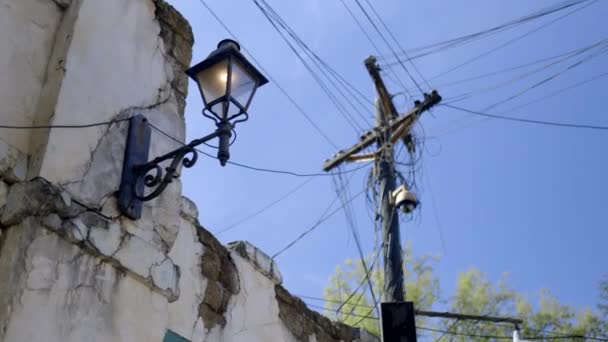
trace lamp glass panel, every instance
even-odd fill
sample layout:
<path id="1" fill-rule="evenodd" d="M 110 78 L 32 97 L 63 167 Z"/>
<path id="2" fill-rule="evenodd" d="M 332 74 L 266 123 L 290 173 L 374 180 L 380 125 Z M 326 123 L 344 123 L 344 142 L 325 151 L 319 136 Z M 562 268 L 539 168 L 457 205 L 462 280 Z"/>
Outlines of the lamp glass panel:
<path id="1" fill-rule="evenodd" d="M 226 95 L 228 75 L 228 60 L 223 60 L 199 72 L 197 76 L 198 83 L 206 104 L 208 104 L 221 97 Z M 217 114 L 221 113 L 222 104 L 218 104 L 209 109 Z"/>
<path id="2" fill-rule="evenodd" d="M 231 95 L 245 110 L 250 98 L 254 91 L 256 86 L 256 79 L 237 61 L 233 59 L 231 82 Z M 240 111 L 238 107 L 231 104 L 234 109 L 230 108 L 230 112 L 236 111 L 233 115 L 238 113 Z"/>
<path id="3" fill-rule="evenodd" d="M 241 113 L 241 109 L 235 104 L 231 101 L 229 101 L 228 104 L 229 105 L 228 112 L 228 117 L 239 114 Z"/>

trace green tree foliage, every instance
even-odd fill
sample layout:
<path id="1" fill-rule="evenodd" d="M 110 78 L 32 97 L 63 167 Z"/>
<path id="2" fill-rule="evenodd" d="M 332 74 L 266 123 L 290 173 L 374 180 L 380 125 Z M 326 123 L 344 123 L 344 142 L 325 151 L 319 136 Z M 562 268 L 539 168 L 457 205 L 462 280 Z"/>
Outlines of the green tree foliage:
<path id="1" fill-rule="evenodd" d="M 370 282 L 377 300 L 382 291 L 383 285 L 383 272 L 376 266 L 369 276 L 368 282 L 365 269 L 361 260 L 354 261 L 349 259 L 341 266 L 337 266 L 335 272 L 330 278 L 330 284 L 326 287 L 324 295 L 326 300 L 326 313 L 329 317 L 347 324 L 360 326 L 377 335 L 379 334 L 378 321 L 370 317 L 377 317 L 377 313 L 374 307 L 374 303 L 369 290 Z M 409 244 L 404 251 L 404 276 L 407 301 L 414 301 L 419 309 L 431 308 L 439 297 L 439 281 L 434 273 L 433 262 L 438 259 L 430 256 L 414 257 Z M 368 269 L 378 264 L 378 255 L 373 255 L 364 260 Z"/>
<path id="2" fill-rule="evenodd" d="M 555 338 L 566 335 L 571 336 L 588 336 L 605 338 L 608 334 L 608 276 L 600 285 L 600 301 L 597 312 L 591 308 L 577 309 L 561 303 L 546 290 L 540 290 L 533 302 L 525 295 L 517 292 L 508 285 L 508 276 L 504 275 L 499 281 L 493 282 L 482 272 L 474 268 L 459 275 L 454 293 L 442 300 L 438 278 L 434 272 L 434 266 L 438 259 L 430 256 L 415 257 L 409 244 L 404 250 L 404 265 L 405 285 L 407 300 L 415 302 L 417 310 L 428 310 L 438 307 L 437 311 L 446 311 L 465 314 L 521 318 L 524 322 L 520 328 L 522 337 L 532 337 L 549 336 Z M 370 281 L 376 298 L 382 293 L 383 281 L 383 273 L 376 266 L 367 281 L 366 272 L 361 261 L 347 260 L 344 265 L 338 266 L 325 290 L 325 313 L 332 318 L 350 325 L 360 326 L 379 336 L 377 314 L 369 288 Z M 443 335 L 442 341 L 485 341 L 500 340 L 486 336 L 511 336 L 514 327 L 510 324 L 481 322 L 428 319 L 417 315 L 416 324 L 419 328 L 451 332 L 447 334 L 419 329 L 418 333 L 429 333 L 436 338 Z M 377 266 L 377 256 L 372 255 L 365 260 L 369 269 L 371 265 Z M 561 340 L 584 341 L 579 338 L 569 337 Z M 469 335 L 485 336 L 487 337 L 473 337 Z"/>

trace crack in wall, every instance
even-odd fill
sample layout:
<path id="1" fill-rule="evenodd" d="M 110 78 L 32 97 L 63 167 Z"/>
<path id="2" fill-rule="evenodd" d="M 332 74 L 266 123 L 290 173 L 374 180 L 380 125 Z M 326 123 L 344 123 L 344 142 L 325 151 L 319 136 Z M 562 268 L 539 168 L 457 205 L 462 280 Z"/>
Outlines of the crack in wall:
<path id="1" fill-rule="evenodd" d="M 40 179 L 31 182 L 18 184 L 12 187 L 9 192 L 9 196 L 12 207 L 5 207 L 3 211 L 2 222 L 12 227 L 20 224 L 25 221 L 35 219 L 37 225 L 44 227 L 97 258 L 119 269 L 123 269 L 153 290 L 161 293 L 171 301 L 177 300 L 179 294 L 177 283 L 173 283 L 171 288 L 159 288 L 150 272 L 141 275 L 134 270 L 129 269 L 117 255 L 126 245 L 128 240 L 135 237 L 120 227 L 110 228 L 114 224 L 119 224 L 118 222 L 110 221 L 93 213 L 81 210 L 77 212 L 70 207 L 65 207 L 60 190 L 56 187 Z M 162 263 L 170 262 L 174 272 L 175 279 L 179 279 L 179 269 L 170 257 L 163 255 Z M 104 246 L 112 246 L 114 236 L 110 234 L 119 234 L 116 248 L 108 252 Z M 152 262 L 150 268 L 161 264 Z M 94 230 L 97 232 L 95 237 L 91 236 Z M 111 229 L 119 229 L 119 231 L 113 233 Z M 130 259 L 133 251 L 126 255 Z M 73 200 L 71 206 L 78 206 Z M 156 254 L 162 252 L 154 250 Z"/>
<path id="2" fill-rule="evenodd" d="M 74 29 L 83 0 L 53 0 L 59 7 L 63 13 L 60 20 L 55 33 L 48 63 L 45 69 L 43 85 L 40 91 L 33 122 L 34 125 L 48 125 L 51 121 L 55 114 L 55 110 L 59 97 L 61 85 L 66 74 L 65 61 L 72 42 L 72 33 Z M 30 135 L 29 149 L 31 154 L 27 172 L 28 178 L 32 178 L 40 173 L 44 157 L 47 151 L 47 147 L 50 135 L 50 129 L 44 129 L 36 132 Z"/>
<path id="3" fill-rule="evenodd" d="M 2 235 L 6 242 L 10 240 L 10 245 L 3 249 L 0 261 L 0 269 L 4 269 L 3 276 L 3 281 L 0 285 L 0 293 L 11 293 L 11 296 L 0 296 L 0 310 L 7 310 L 4 313 L 0 312 L 0 341 L 4 340 L 13 313 L 17 309 L 23 307 L 23 295 L 25 291 L 25 285 L 27 273 L 22 271 L 27 269 L 27 251 L 36 238 L 36 233 L 31 224 L 23 223 L 18 226 L 6 228 Z M 19 231 L 12 231 L 20 228 L 24 228 Z"/>
<path id="4" fill-rule="evenodd" d="M 64 11 L 67 10 L 71 3 L 71 0 L 52 0 L 57 6 L 60 10 Z"/>
<path id="5" fill-rule="evenodd" d="M 170 5 L 163 0 L 152 0 L 155 6 L 155 18 L 159 25 L 160 31 L 158 35 L 165 48 L 164 50 L 159 48 L 159 44 L 155 53 L 160 52 L 165 60 L 171 67 L 173 73 L 172 77 L 168 77 L 172 89 L 174 90 L 180 114 L 184 116 L 185 100 L 188 93 L 188 84 L 187 77 L 184 72 L 189 67 L 192 56 L 192 47 L 194 43 L 194 37 L 190 26 L 183 16 Z"/>
<path id="6" fill-rule="evenodd" d="M 115 150 L 116 144 L 126 149 L 126 142 L 129 122 L 115 122 L 117 121 L 129 118 L 136 114 L 154 110 L 168 103 L 171 99 L 170 93 L 164 98 L 160 98 L 162 91 L 159 92 L 157 101 L 148 105 L 140 106 L 133 106 L 122 110 L 112 117 L 113 122 L 107 126 L 97 142 L 95 147 L 89 152 L 90 156 L 85 163 L 82 177 L 70 181 L 58 183 L 60 187 L 66 190 L 74 197 L 79 197 L 82 205 L 91 208 L 96 208 L 99 212 L 105 201 L 117 193 L 120 179 L 122 172 L 122 162 L 123 154 L 115 155 Z M 104 189 L 98 186 L 93 190 L 97 191 L 91 195 L 86 195 L 87 191 L 82 191 L 82 187 L 94 182 L 100 178 L 99 172 L 108 174 L 115 178 L 115 182 L 107 183 L 107 176 L 105 182 L 107 189 Z"/>
<path id="7" fill-rule="evenodd" d="M 126 246 L 130 238 L 138 238 L 125 231 L 121 225 L 119 240 L 110 241 L 114 247 L 105 256 L 96 246 L 93 231 L 97 229 L 106 229 L 106 224 L 119 224 L 123 220 L 109 221 L 85 211 L 76 215 L 67 208 L 57 211 L 54 205 L 66 205 L 60 200 L 61 192 L 41 189 L 33 185 L 27 186 L 17 184 L 12 186 L 27 192 L 35 204 L 39 202 L 50 208 L 32 211 L 38 215 L 47 215 L 42 217 L 30 216 L 22 218 L 20 222 L 7 228 L 8 234 L 3 233 L 0 238 L 7 239 L 14 233 L 22 242 L 13 241 L 9 244 L 19 249 L 12 252 L 19 255 L 21 263 L 11 263 L 11 269 L 20 270 L 21 278 L 14 271 L 14 289 L 10 293 L 19 295 L 0 299 L 12 303 L 12 310 L 22 310 L 26 292 L 47 293 L 51 291 L 65 291 L 61 287 L 56 289 L 55 284 L 64 284 L 67 276 L 69 287 L 66 292 L 66 308 L 72 316 L 77 314 L 89 297 L 101 306 L 97 310 L 112 312 L 115 304 L 113 293 L 101 279 L 106 279 L 102 272 L 111 269 L 114 288 L 121 278 L 127 275 L 154 291 L 163 294 L 168 302 L 172 301 L 163 289 L 154 287 L 152 273 L 157 266 L 164 269 L 155 271 L 165 272 L 167 264 L 175 266 L 172 256 L 164 256 L 148 264 L 148 275 L 137 274 L 125 267 L 114 257 L 125 248 L 136 248 L 137 245 Z M 277 304 L 280 317 L 270 316 L 266 322 L 258 323 L 250 319 L 251 308 L 239 312 L 239 318 L 235 317 L 235 306 L 249 307 L 254 297 L 260 295 L 253 285 L 239 274 L 231 253 L 240 253 L 235 250 L 230 251 L 200 225 L 194 217 L 196 210 L 186 205 L 186 211 L 180 211 L 176 216 L 193 225 L 192 229 L 196 232 L 195 243 L 201 243 L 200 268 L 206 286 L 202 294 L 197 295 L 195 300 L 199 303 L 197 316 L 192 325 L 193 335 L 200 319 L 208 337 L 211 332 L 220 336 L 239 336 L 249 330 L 254 335 L 257 328 L 275 325 L 279 334 L 290 334 L 303 342 L 314 334 L 318 342 L 357 341 L 360 335 L 357 329 L 333 323 L 324 317 L 309 310 L 303 302 L 278 285 L 274 287 L 274 297 L 267 298 L 272 310 L 266 307 L 254 309 L 263 312 L 275 312 Z M 42 254 L 42 264 L 37 264 L 35 287 L 27 283 L 27 275 L 32 273 L 32 260 L 39 256 L 37 250 L 43 242 L 36 239 L 50 236 L 67 242 L 74 250 L 54 259 L 48 255 L 55 263 L 47 264 Z M 83 220 L 85 238 L 78 242 L 70 236 L 70 231 L 66 226 L 71 219 Z M 0 341 L 10 322 L 0 312 Z M 7 241 L 0 243 L 2 250 L 0 265 L 6 262 Z M 250 272 L 268 279 L 268 275 L 253 267 Z M 56 187 L 39 179 L 33 182 L 49 187 Z M 37 199 L 35 194 L 42 194 L 49 197 L 44 200 Z M 229 330 L 224 331 L 227 322 L 232 320 Z M 52 266 L 53 271 L 48 273 L 44 268 Z M 68 321 L 67 331 L 73 328 Z M 24 201 L 23 205 L 31 205 L 30 201 Z M 39 247 L 31 245 L 37 240 Z M 169 284 L 166 279 L 159 284 Z M 181 278 L 177 268 L 177 278 Z M 266 299 L 267 291 L 262 291 Z M 65 244 L 56 247 L 66 248 Z M 62 278 L 56 278 L 61 272 Z"/>

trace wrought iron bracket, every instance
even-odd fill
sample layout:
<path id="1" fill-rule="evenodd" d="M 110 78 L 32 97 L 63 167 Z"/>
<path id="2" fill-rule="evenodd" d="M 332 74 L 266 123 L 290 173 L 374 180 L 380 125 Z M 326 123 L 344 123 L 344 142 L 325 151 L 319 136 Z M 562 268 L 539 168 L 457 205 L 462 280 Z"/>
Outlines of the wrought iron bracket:
<path id="1" fill-rule="evenodd" d="M 142 214 L 143 202 L 149 201 L 159 196 L 175 178 L 179 177 L 177 172 L 181 163 L 186 169 L 194 166 L 198 159 L 197 146 L 215 138 L 219 138 L 218 159 L 223 167 L 229 158 L 229 148 L 233 125 L 227 121 L 218 122 L 216 131 L 202 138 L 194 140 L 188 144 L 166 154 L 148 161 L 151 138 L 151 128 L 146 119 L 143 115 L 136 115 L 130 119 L 130 123 L 125 153 L 121 182 L 118 195 L 118 207 L 123 214 L 132 219 L 140 219 Z M 170 161 L 169 165 L 164 168 L 160 164 L 166 161 Z M 153 189 L 147 192 L 147 188 Z"/>

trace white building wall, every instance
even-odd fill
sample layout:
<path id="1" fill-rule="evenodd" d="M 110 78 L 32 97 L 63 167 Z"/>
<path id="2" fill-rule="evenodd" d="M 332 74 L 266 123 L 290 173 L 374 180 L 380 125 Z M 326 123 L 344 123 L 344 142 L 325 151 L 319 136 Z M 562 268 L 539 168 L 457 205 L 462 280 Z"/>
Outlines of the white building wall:
<path id="1" fill-rule="evenodd" d="M 36 111 L 41 92 L 46 81 L 46 71 L 52 52 L 56 33 L 64 11 L 52 0 L 23 0 L 19 1 L 5 0 L 0 0 L 0 68 L 2 75 L 0 79 L 0 119 L 1 124 L 20 126 L 30 126 L 35 122 Z M 10 171 L 11 177 L 21 181 L 25 178 L 27 170 L 27 157 L 30 152 L 30 140 L 32 131 L 28 130 L 0 129 L 0 171 Z"/>
<path id="2" fill-rule="evenodd" d="M 372 341 L 368 337 L 359 339 L 359 330 L 330 323 L 327 319 L 307 309 L 304 304 L 281 287 L 282 280 L 276 264 L 262 252 L 245 242 L 224 247 L 199 224 L 195 205 L 182 197 L 180 181 L 174 181 L 160 197 L 145 204 L 142 218 L 135 222 L 119 215 L 114 195 L 120 183 L 128 122 L 81 129 L 0 130 L 0 342 L 43 341 L 55 342 L 161 341 L 169 330 L 191 341 Z M 0 123 L 11 125 L 73 125 L 125 119 L 139 112 L 172 136 L 184 140 L 184 109 L 188 83 L 183 72 L 190 63 L 193 40 L 189 25 L 177 12 L 161 0 L 0 0 Z M 176 148 L 175 142 L 153 132 L 150 156 L 156 156 Z"/>
<path id="3" fill-rule="evenodd" d="M 0 0 L 0 66 L 2 73 L 0 79 L 0 118 L 2 123 L 27 126 L 32 124 L 37 103 L 45 79 L 46 69 L 51 54 L 56 31 L 63 13 L 54 1 L 46 0 L 24 0 L 18 1 Z M 17 132 L 12 130 L 0 129 L 0 139 L 27 154 L 29 150 L 29 137 L 28 132 Z"/>
<path id="4" fill-rule="evenodd" d="M 155 6 L 152 1 L 96 0 L 80 0 L 82 3 L 75 22 L 65 63 L 67 71 L 63 80 L 51 124 L 86 124 L 113 120 L 128 109 L 159 107 L 168 122 L 177 123 L 171 127 L 162 127 L 172 134 L 183 137 L 183 120 L 174 101 L 170 101 L 173 73 L 164 57 L 165 46 L 160 35 L 160 26 L 155 16 Z M 88 129 L 76 130 L 51 130 L 39 174 L 50 181 L 63 184 L 81 180 L 85 175 L 91 161 L 91 157 L 108 128 L 103 126 Z"/>

